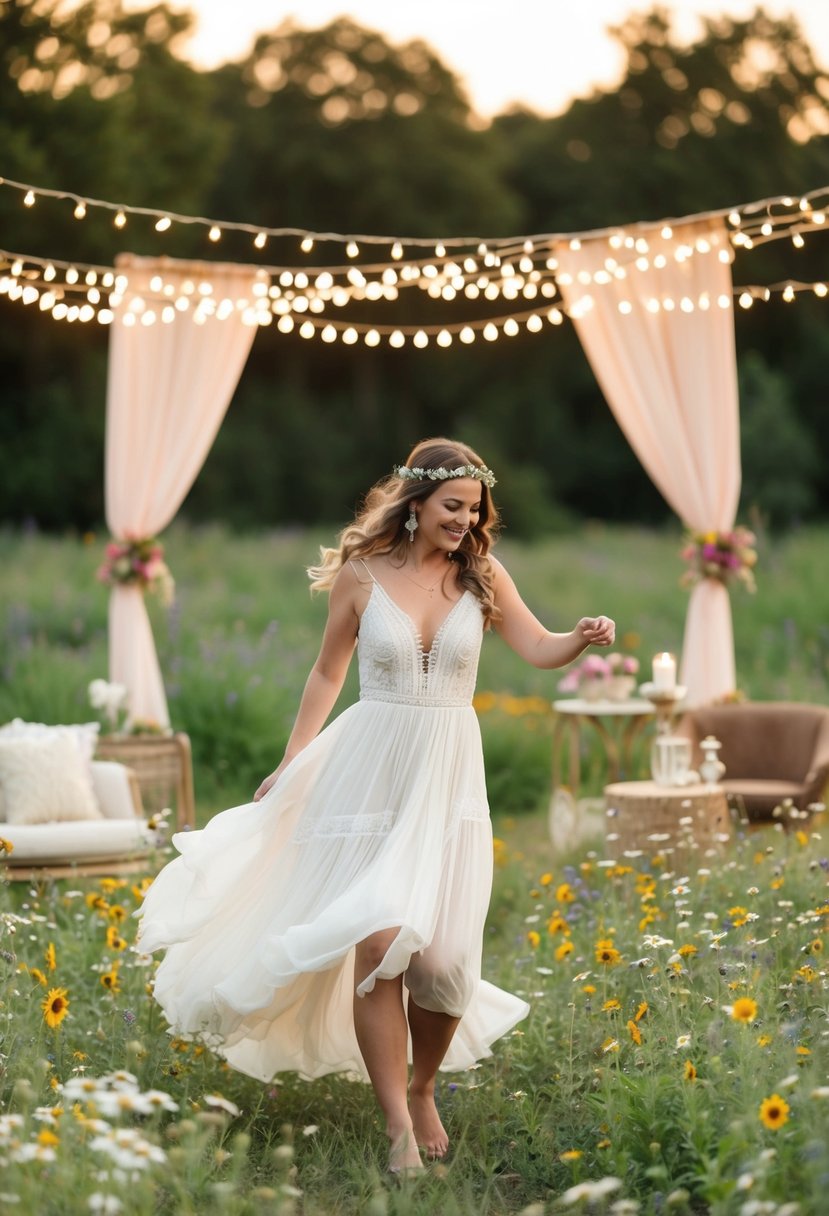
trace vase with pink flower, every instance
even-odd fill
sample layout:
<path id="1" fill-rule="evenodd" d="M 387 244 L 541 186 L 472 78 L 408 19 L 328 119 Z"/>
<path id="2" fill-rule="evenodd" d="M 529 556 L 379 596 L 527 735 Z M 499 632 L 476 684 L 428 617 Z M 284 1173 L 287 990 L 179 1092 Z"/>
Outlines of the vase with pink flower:
<path id="1" fill-rule="evenodd" d="M 606 662 L 611 670 L 607 680 L 606 696 L 612 701 L 625 701 L 631 696 L 636 686 L 636 679 L 639 668 L 639 661 L 635 656 L 614 652 L 607 656 Z"/>
<path id="2" fill-rule="evenodd" d="M 588 701 L 595 702 L 606 698 L 610 667 L 602 656 L 590 654 L 571 669 L 558 685 L 559 690 L 566 693 L 573 693 Z"/>

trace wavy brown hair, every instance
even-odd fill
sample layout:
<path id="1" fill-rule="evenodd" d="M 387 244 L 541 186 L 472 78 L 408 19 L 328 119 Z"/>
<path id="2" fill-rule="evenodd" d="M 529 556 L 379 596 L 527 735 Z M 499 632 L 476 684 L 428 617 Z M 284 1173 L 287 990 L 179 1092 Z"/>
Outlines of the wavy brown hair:
<path id="1" fill-rule="evenodd" d="M 308 568 L 312 591 L 329 590 L 339 570 L 349 561 L 356 558 L 364 559 L 379 554 L 390 555 L 404 564 L 409 537 L 405 526 L 412 503 L 425 500 L 447 482 L 439 480 L 409 480 L 392 473 L 374 485 L 368 493 L 355 518 L 339 535 L 337 547 L 321 548 L 319 565 Z M 499 518 L 489 487 L 481 482 L 481 507 L 477 522 L 470 527 L 452 558 L 458 569 L 458 583 L 479 599 L 487 628 L 499 615 L 494 602 L 494 576 L 488 555 L 497 534 Z M 407 457 L 406 466 L 412 468 L 453 470 L 469 464 L 482 468 L 485 464 L 475 451 L 462 443 L 444 438 L 433 438 L 419 442 Z"/>

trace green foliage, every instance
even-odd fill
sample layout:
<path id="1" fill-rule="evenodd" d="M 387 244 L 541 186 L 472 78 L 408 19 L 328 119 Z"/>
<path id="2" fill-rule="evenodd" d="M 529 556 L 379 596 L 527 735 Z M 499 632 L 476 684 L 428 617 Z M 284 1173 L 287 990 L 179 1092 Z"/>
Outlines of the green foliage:
<path id="1" fill-rule="evenodd" d="M 748 352 L 741 366 L 741 395 L 742 411 L 741 436 L 743 475 L 742 503 L 774 524 L 790 525 L 809 515 L 814 508 L 819 459 L 812 436 L 796 411 L 788 382 L 784 375 L 770 369 L 760 352 Z"/>
<path id="2" fill-rule="evenodd" d="M 709 19 L 696 43 L 680 46 L 665 9 L 629 18 L 617 33 L 628 59 L 619 89 L 576 102 L 553 120 L 520 110 L 500 117 L 487 129 L 474 117 L 456 77 L 419 41 L 400 46 L 344 17 L 317 31 L 286 24 L 261 36 L 244 61 L 201 73 L 176 57 L 176 40 L 192 19 L 161 4 L 140 12 L 93 0 L 65 12 L 49 2 L 6 0 L 0 5 L 0 133 L 4 176 L 105 198 L 222 218 L 349 232 L 401 232 L 425 236 L 559 231 L 710 208 L 786 191 L 795 194 L 829 180 L 829 157 L 823 132 L 829 86 L 795 23 L 757 13 L 745 20 Z M 448 432 L 475 438 L 490 465 L 519 473 L 503 505 L 513 535 L 543 535 L 572 515 L 655 521 L 668 515 L 603 401 L 572 331 L 563 330 L 445 351 L 317 347 L 289 334 L 260 333 L 215 446 L 184 510 L 194 519 L 218 518 L 243 526 L 344 519 L 366 486 L 426 434 Z M 106 339 L 98 327 L 64 327 L 1 299 L 0 336 L 5 408 L 0 425 L 0 519 L 87 527 L 101 520 Z M 736 318 L 746 394 L 746 497 L 777 524 L 826 513 L 824 387 L 828 347 L 821 301 L 800 299 L 796 306 L 759 306 Z M 71 202 L 40 202 L 29 211 L 11 191 L 0 191 L 3 243 L 9 249 L 102 262 L 126 247 L 140 253 L 216 257 L 201 230 L 178 224 L 162 237 L 136 216 L 119 234 L 106 214 L 73 220 Z M 826 260 L 816 234 L 799 253 L 776 245 L 738 256 L 737 282 L 827 277 Z M 273 241 L 260 256 L 245 237 L 226 235 L 220 248 L 223 259 L 297 263 L 296 241 Z M 773 391 L 761 392 L 751 351 L 763 351 Z M 394 314 L 413 321 L 423 314 L 416 302 L 399 300 Z M 781 430 L 781 452 L 756 437 L 769 427 Z M 327 249 L 322 243 L 307 256 L 310 268 Z"/>

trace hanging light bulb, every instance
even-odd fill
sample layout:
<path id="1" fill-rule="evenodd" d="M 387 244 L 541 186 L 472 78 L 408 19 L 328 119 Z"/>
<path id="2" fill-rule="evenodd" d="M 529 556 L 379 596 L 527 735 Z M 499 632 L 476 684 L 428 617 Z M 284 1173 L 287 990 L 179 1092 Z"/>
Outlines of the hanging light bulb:
<path id="1" fill-rule="evenodd" d="M 27 207 L 31 207 L 35 205 L 36 197 L 34 191 L 28 190 L 23 199 L 23 205 Z"/>
<path id="2" fill-rule="evenodd" d="M 447 330 L 443 329 L 438 334 L 436 340 L 438 345 L 444 348 L 449 347 L 452 343 L 452 334 Z"/>
<path id="3" fill-rule="evenodd" d="M 294 328 L 294 321 L 289 312 L 279 317 L 277 324 L 277 329 L 283 333 L 290 333 Z"/>
<path id="4" fill-rule="evenodd" d="M 418 330 L 413 337 L 413 345 L 418 348 L 421 349 L 427 346 L 429 341 L 428 334 L 421 330 Z"/>
<path id="5" fill-rule="evenodd" d="M 172 219 L 168 216 L 162 216 L 156 221 L 155 230 L 160 233 L 169 230 L 172 224 Z"/>
<path id="6" fill-rule="evenodd" d="M 392 246 L 391 253 L 392 258 L 396 260 L 402 258 L 403 254 L 403 246 L 399 241 L 395 241 Z"/>
<path id="7" fill-rule="evenodd" d="M 307 253 L 313 249 L 314 245 L 314 240 L 309 236 L 305 236 L 300 243 L 300 248 L 302 252 Z"/>
<path id="8" fill-rule="evenodd" d="M 74 209 L 74 218 L 78 220 L 85 218 L 87 211 L 85 203 L 81 200 L 79 200 Z"/>
<path id="9" fill-rule="evenodd" d="M 267 235 L 263 232 L 259 232 L 253 241 L 255 248 L 262 250 L 264 248 L 267 242 Z"/>
<path id="10" fill-rule="evenodd" d="M 496 325 L 490 322 L 483 328 L 483 336 L 486 341 L 493 342 L 499 337 L 499 331 Z"/>
<path id="11" fill-rule="evenodd" d="M 125 227 L 127 219 L 126 215 L 123 210 L 118 210 L 113 220 L 114 225 L 117 229 L 121 229 Z"/>
<path id="12" fill-rule="evenodd" d="M 353 345 L 358 341 L 359 337 L 358 331 L 354 327 L 349 327 L 342 333 L 342 341 L 348 345 Z"/>
<path id="13" fill-rule="evenodd" d="M 221 238 L 222 234 L 221 230 L 218 226 L 214 225 L 209 229 L 208 238 L 211 242 L 217 243 Z"/>
<path id="14" fill-rule="evenodd" d="M 334 326 L 328 323 L 322 330 L 320 335 L 323 341 L 327 343 L 332 343 L 336 341 L 337 337 L 337 332 Z"/>
<path id="15" fill-rule="evenodd" d="M 315 325 L 309 320 L 305 320 L 299 328 L 299 334 L 302 338 L 307 339 L 313 338 L 316 332 Z"/>
<path id="16" fill-rule="evenodd" d="M 366 346 L 373 347 L 379 346 L 380 341 L 380 333 L 375 329 L 370 329 L 365 335 L 364 340 Z"/>
<path id="17" fill-rule="evenodd" d="M 459 340 L 465 344 L 472 344 L 475 340 L 475 332 L 470 326 L 464 326 L 459 333 Z"/>
<path id="18" fill-rule="evenodd" d="M 401 348 L 405 343 L 405 335 L 399 330 L 394 330 L 389 337 L 389 345 L 395 348 Z"/>
<path id="19" fill-rule="evenodd" d="M 359 255 L 359 247 L 356 242 L 352 240 L 346 246 L 346 253 L 348 257 L 354 258 Z"/>
<path id="20" fill-rule="evenodd" d="M 517 321 L 513 318 L 508 318 L 503 325 L 503 333 L 509 337 L 517 336 L 520 331 L 520 328 Z"/>

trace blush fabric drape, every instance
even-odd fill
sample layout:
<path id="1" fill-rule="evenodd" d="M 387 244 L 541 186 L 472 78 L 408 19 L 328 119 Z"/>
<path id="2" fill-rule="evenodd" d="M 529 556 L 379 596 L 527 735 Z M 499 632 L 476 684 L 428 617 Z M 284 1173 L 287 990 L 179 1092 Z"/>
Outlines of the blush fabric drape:
<path id="1" fill-rule="evenodd" d="M 650 477 L 680 519 L 696 532 L 723 531 L 733 527 L 740 491 L 739 414 L 729 241 L 722 219 L 707 219 L 621 232 L 581 242 L 561 242 L 556 250 L 560 290 L 586 354 L 612 412 Z M 734 690 L 736 683 L 732 619 L 728 592 L 721 582 L 707 578 L 693 587 L 687 611 L 680 675 L 690 704 L 704 704 Z"/>
<path id="2" fill-rule="evenodd" d="M 162 258 L 143 258 L 125 254 L 116 259 L 117 289 L 123 297 L 120 314 L 110 328 L 105 455 L 106 520 L 114 539 L 125 540 L 157 536 L 172 520 L 201 469 L 230 402 L 250 350 L 257 325 L 239 301 L 254 300 L 255 268 L 218 264 L 195 264 Z M 168 728 L 169 714 L 151 626 L 141 590 L 134 586 L 115 586 L 111 593 L 109 612 L 109 677 L 128 688 L 130 719 L 149 719 Z M 198 292 L 196 285 L 208 278 L 211 293 Z M 187 308 L 176 307 L 176 300 L 186 300 Z M 146 324 L 147 313 L 154 314 L 153 324 Z"/>

